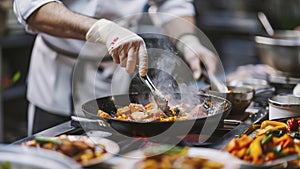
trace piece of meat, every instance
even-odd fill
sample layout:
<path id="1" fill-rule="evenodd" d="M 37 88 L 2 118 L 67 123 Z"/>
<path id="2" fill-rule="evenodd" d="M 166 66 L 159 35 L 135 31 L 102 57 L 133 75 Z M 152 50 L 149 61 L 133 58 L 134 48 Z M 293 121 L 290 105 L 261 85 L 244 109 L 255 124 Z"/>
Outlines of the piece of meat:
<path id="1" fill-rule="evenodd" d="M 148 122 L 158 120 L 160 119 L 162 113 L 163 113 L 160 109 L 154 108 L 153 109 L 147 110 L 147 112 L 148 116 L 143 120 L 146 122 Z"/>
<path id="2" fill-rule="evenodd" d="M 119 108 L 117 110 L 117 116 L 122 116 L 123 114 L 126 115 L 131 113 L 130 108 L 127 106 Z"/>
<path id="3" fill-rule="evenodd" d="M 145 112 L 146 110 L 144 106 L 142 104 L 130 103 L 129 106 L 131 113 L 136 112 Z"/>
<path id="4" fill-rule="evenodd" d="M 137 121 L 141 121 L 147 117 L 147 114 L 146 116 L 144 112 L 133 112 L 131 115 L 131 116 L 133 119 L 133 120 Z"/>

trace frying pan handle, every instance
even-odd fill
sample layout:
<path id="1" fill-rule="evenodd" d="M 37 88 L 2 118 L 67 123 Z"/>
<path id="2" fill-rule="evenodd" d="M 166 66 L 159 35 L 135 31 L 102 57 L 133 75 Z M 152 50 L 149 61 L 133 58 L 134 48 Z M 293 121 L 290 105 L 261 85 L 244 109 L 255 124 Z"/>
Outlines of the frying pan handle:
<path id="1" fill-rule="evenodd" d="M 106 129 L 110 128 L 110 125 L 104 118 L 100 119 L 91 119 L 83 117 L 73 116 L 71 116 L 71 121 L 72 119 L 73 124 L 76 123 L 78 124 L 79 123 L 82 128 L 89 129 Z"/>

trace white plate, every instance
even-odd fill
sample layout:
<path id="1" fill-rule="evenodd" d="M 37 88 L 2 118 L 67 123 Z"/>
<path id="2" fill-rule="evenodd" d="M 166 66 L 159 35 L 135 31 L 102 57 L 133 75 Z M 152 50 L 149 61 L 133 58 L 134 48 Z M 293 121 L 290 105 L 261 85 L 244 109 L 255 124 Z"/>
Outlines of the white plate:
<path id="1" fill-rule="evenodd" d="M 103 162 L 111 158 L 118 153 L 119 153 L 120 149 L 118 144 L 115 142 L 111 140 L 99 137 L 94 137 L 75 135 L 67 135 L 68 139 L 71 141 L 83 141 L 87 143 L 97 145 L 104 145 L 107 152 L 103 154 L 104 155 L 100 158 L 92 159 L 85 163 L 80 165 L 85 167 L 95 165 Z"/>
<path id="2" fill-rule="evenodd" d="M 81 169 L 81 166 L 76 162 L 72 159 L 62 154 L 57 152 L 44 149 L 37 149 L 32 147 L 28 147 L 19 145 L 0 145 L 0 164 L 3 165 L 3 163 L 9 163 L 13 169 L 55 169 L 53 168 L 62 169 Z"/>
<path id="3" fill-rule="evenodd" d="M 240 168 L 240 163 L 236 158 L 232 156 L 228 153 L 220 150 L 218 150 L 207 148 L 193 148 L 193 147 L 188 149 L 188 156 L 195 157 L 202 157 L 202 158 L 218 162 L 224 165 L 224 169 L 236 169 Z M 119 160 L 116 168 L 119 169 L 134 169 L 135 164 L 145 158 L 143 150 L 136 150 L 125 155 Z"/>

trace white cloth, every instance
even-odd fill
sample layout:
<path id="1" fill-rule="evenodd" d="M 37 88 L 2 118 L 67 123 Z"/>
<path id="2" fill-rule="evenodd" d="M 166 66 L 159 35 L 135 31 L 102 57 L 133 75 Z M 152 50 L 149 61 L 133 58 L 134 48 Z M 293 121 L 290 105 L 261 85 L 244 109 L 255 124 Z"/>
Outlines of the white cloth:
<path id="1" fill-rule="evenodd" d="M 296 85 L 293 90 L 293 95 L 298 96 L 296 97 L 300 97 L 300 83 Z"/>
<path id="2" fill-rule="evenodd" d="M 71 81 L 73 69 L 76 61 L 52 50 L 45 44 L 41 38 L 41 36 L 54 46 L 74 53 L 79 53 L 82 47 L 86 43 L 83 41 L 64 38 L 59 38 L 44 34 L 40 34 L 37 38 L 33 49 L 32 54 L 28 79 L 28 88 L 27 97 L 31 103 L 42 108 L 42 109 L 64 115 L 70 115 L 71 111 L 71 92 L 72 86 Z M 98 18 L 105 18 L 111 20 L 115 20 L 125 16 L 134 15 L 142 12 L 147 0 L 64 0 L 60 1 L 56 0 L 14 0 L 14 10 L 19 21 L 19 22 L 23 24 L 28 32 L 33 33 L 38 33 L 37 31 L 28 25 L 26 21 L 30 15 L 40 7 L 47 3 L 55 1 L 63 4 L 73 11 L 89 16 L 92 16 Z M 166 0 L 159 8 L 159 12 L 164 12 L 179 16 L 194 15 L 194 9 L 190 1 L 184 0 Z M 109 88 L 112 81 L 104 80 L 110 78 L 105 75 L 97 74 L 100 78 L 97 89 L 99 89 L 98 93 L 102 95 L 109 95 Z M 89 81 L 94 82 L 94 77 L 83 77 Z M 127 21 L 134 23 L 138 22 L 127 17 Z M 122 26 L 128 26 L 132 23 L 124 22 Z M 161 22 L 166 22 L 171 18 L 166 18 Z M 98 56 L 102 54 L 96 53 L 94 54 Z M 88 91 L 91 89 L 81 89 Z"/>

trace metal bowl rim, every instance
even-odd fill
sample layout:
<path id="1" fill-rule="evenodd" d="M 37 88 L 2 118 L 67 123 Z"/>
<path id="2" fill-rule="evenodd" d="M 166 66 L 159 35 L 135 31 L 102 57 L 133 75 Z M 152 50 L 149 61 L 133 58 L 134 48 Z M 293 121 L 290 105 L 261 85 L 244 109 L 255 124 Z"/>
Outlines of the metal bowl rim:
<path id="1" fill-rule="evenodd" d="M 300 39 L 296 40 L 286 39 L 275 39 L 270 37 L 256 36 L 255 37 L 255 42 L 258 44 L 265 45 L 280 46 L 299 47 L 300 45 Z"/>
<path id="2" fill-rule="evenodd" d="M 300 97 L 298 97 L 291 95 L 276 95 L 276 96 L 269 98 L 268 101 L 270 104 L 271 105 L 279 107 L 290 107 L 290 108 L 294 107 L 296 108 L 300 108 Z M 277 100 L 283 97 L 291 97 L 299 100 L 299 103 L 286 103 L 279 100 Z"/>

